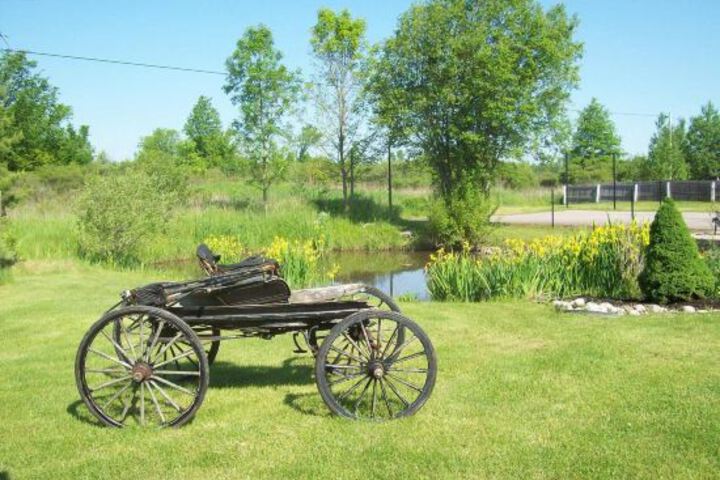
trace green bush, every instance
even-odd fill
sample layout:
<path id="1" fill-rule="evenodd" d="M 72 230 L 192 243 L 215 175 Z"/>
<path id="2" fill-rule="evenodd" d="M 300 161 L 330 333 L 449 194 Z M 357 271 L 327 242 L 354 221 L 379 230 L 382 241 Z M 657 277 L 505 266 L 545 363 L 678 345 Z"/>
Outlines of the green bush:
<path id="1" fill-rule="evenodd" d="M 10 273 L 10 269 L 17 260 L 17 255 L 15 249 L 15 238 L 11 235 L 7 219 L 0 218 L 0 283 L 2 283 L 9 278 Z"/>
<path id="2" fill-rule="evenodd" d="M 90 260 L 110 263 L 116 265 L 131 265 L 139 262 L 138 252 L 144 241 L 161 231 L 170 217 L 174 204 L 178 199 L 177 191 L 172 190 L 172 184 L 165 178 L 158 175 L 152 175 L 142 171 L 96 177 L 88 183 L 78 202 L 79 252 L 81 256 Z"/>
<path id="3" fill-rule="evenodd" d="M 428 227 L 431 240 L 437 245 L 441 245 L 451 248 L 458 247 L 466 242 L 475 245 L 479 245 L 491 231 L 490 218 L 498 207 L 480 192 L 467 191 L 463 194 L 451 194 L 449 198 L 444 200 L 438 199 L 429 204 Z"/>
<path id="4" fill-rule="evenodd" d="M 690 234 L 680 212 L 676 208 L 672 200 L 666 199 L 662 203 L 650 228 L 650 243 L 647 250 L 645 266 L 639 277 L 640 286 L 644 295 L 648 300 L 664 303 L 687 300 L 705 297 L 713 292 L 715 283 L 709 268 L 701 258 L 695 241 Z"/>

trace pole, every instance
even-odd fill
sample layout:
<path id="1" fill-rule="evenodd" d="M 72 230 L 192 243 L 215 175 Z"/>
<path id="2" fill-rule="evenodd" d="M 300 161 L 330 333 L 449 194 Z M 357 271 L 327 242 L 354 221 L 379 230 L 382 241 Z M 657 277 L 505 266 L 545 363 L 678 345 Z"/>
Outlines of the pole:
<path id="1" fill-rule="evenodd" d="M 388 173 L 388 196 L 389 216 L 392 217 L 393 213 L 392 190 L 392 177 L 391 154 L 391 143 L 388 138 L 387 149 Z"/>
<path id="2" fill-rule="evenodd" d="M 554 188 L 551 187 L 551 225 L 553 229 L 555 225 L 555 209 L 554 192 Z"/>
<path id="3" fill-rule="evenodd" d="M 634 189 L 631 196 L 631 219 L 634 220 L 635 220 L 635 198 Z"/>
<path id="4" fill-rule="evenodd" d="M 565 175 L 564 182 L 566 186 L 565 192 L 567 197 L 568 188 L 569 184 L 569 156 L 568 152 L 564 152 L 564 157 Z M 569 208 L 569 201 L 566 196 L 565 204 L 566 208 Z"/>
<path id="5" fill-rule="evenodd" d="M 613 210 L 616 210 L 616 168 L 617 154 L 613 152 L 612 156 L 613 164 L 612 172 L 613 178 Z"/>

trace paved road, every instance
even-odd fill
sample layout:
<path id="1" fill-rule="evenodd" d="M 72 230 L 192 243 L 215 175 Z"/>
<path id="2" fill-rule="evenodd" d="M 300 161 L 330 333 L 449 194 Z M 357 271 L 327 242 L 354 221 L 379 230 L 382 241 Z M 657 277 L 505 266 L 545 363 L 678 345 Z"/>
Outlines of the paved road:
<path id="1" fill-rule="evenodd" d="M 628 223 L 632 220 L 630 212 L 571 210 L 557 210 L 555 214 L 555 225 L 570 226 L 597 225 L 606 224 L 609 220 L 613 223 Z M 551 213 L 548 211 L 535 213 L 500 215 L 493 216 L 492 221 L 500 223 L 534 225 L 551 225 Z M 711 220 L 714 215 L 709 212 L 683 212 L 684 219 L 690 229 L 697 232 L 713 232 Z M 655 212 L 636 212 L 635 217 L 639 222 L 646 221 L 651 222 L 654 218 Z"/>

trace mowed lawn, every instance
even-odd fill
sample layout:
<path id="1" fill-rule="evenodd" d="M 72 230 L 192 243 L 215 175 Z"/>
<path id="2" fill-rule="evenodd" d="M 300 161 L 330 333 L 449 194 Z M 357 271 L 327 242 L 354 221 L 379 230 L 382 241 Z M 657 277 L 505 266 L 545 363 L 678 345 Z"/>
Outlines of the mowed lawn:
<path id="1" fill-rule="evenodd" d="M 429 403 L 413 418 L 380 424 L 348 421 L 330 416 L 312 380 L 312 357 L 292 354 L 291 338 L 231 341 L 222 345 L 217 364 L 211 369 L 210 390 L 194 421 L 179 429 L 112 429 L 99 426 L 79 401 L 73 377 L 74 352 L 84 332 L 103 310 L 116 302 L 119 290 L 156 279 L 138 272 L 114 272 L 73 262 L 25 263 L 15 274 L 14 283 L 0 287 L 0 478 L 456 478 L 513 477 L 519 478 L 716 477 L 720 471 L 720 315 L 703 314 L 613 318 L 555 313 L 550 306 L 523 302 L 469 304 L 406 303 L 402 307 L 428 331 L 439 357 L 438 382 Z"/>

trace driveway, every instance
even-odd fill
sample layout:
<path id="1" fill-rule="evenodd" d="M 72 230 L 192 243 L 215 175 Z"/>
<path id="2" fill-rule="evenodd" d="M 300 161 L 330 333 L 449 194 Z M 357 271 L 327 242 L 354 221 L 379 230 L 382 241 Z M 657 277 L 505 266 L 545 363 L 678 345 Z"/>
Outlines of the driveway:
<path id="1" fill-rule="evenodd" d="M 555 211 L 555 225 L 562 226 L 582 226 L 601 225 L 609 222 L 616 223 L 631 223 L 631 212 L 603 211 L 581 210 L 568 210 L 560 209 Z M 496 215 L 491 218 L 493 222 L 512 224 L 537 225 L 551 225 L 551 212 L 543 212 L 519 214 Z M 713 232 L 713 227 L 711 220 L 714 214 L 710 212 L 683 212 L 682 214 L 686 223 L 691 230 L 698 232 Z M 635 219 L 640 222 L 646 221 L 651 222 L 654 218 L 655 212 L 635 212 Z"/>

